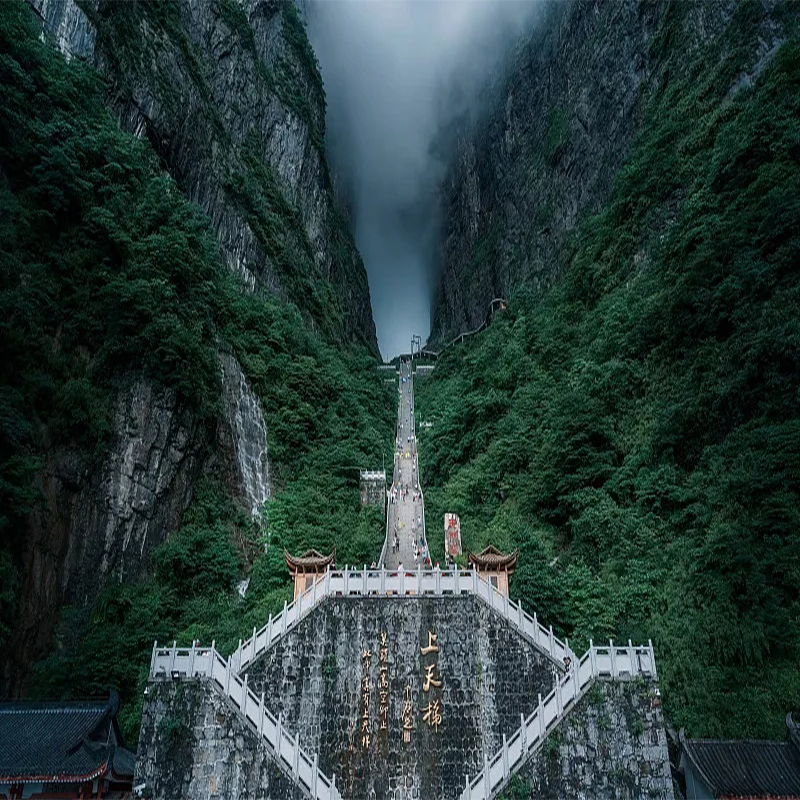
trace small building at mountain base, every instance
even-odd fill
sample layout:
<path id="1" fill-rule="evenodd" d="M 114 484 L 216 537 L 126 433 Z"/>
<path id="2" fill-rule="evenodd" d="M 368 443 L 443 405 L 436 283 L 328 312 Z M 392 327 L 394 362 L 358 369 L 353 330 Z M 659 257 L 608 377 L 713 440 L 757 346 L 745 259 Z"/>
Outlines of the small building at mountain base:
<path id="1" fill-rule="evenodd" d="M 112 691 L 108 700 L 64 702 L 14 702 L 0 704 L 0 796 L 3 800 L 30 798 L 97 798 L 101 800 L 112 800 L 130 797 L 135 763 L 135 755 L 125 748 L 116 718 L 119 702 L 116 692 Z"/>
<path id="2" fill-rule="evenodd" d="M 690 739 L 682 738 L 680 770 L 685 782 L 687 800 L 765 800 L 776 798 L 783 800 L 800 800 L 800 727 L 788 714 L 786 720 L 789 736 L 786 742 L 777 741 Z"/>

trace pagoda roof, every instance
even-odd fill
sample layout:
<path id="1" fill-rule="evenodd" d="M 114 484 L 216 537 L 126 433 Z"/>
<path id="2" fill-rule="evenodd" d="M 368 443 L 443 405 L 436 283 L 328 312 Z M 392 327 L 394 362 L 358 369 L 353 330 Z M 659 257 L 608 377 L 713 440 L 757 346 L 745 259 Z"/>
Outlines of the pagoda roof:
<path id="1" fill-rule="evenodd" d="M 290 571 L 294 572 L 303 570 L 307 571 L 314 570 L 322 570 L 330 566 L 335 566 L 335 559 L 336 549 L 334 547 L 331 553 L 326 556 L 313 549 L 308 550 L 300 556 L 293 556 L 284 548 L 284 553 L 287 565 Z"/>
<path id="2" fill-rule="evenodd" d="M 800 751 L 793 741 L 767 741 L 749 740 L 731 741 L 708 739 L 682 739 L 683 757 L 689 760 L 694 768 L 716 797 L 735 798 L 800 798 Z M 792 723 L 787 719 L 791 731 Z"/>
<path id="3" fill-rule="evenodd" d="M 518 549 L 516 549 L 511 553 L 504 553 L 492 545 L 488 545 L 479 553 L 474 553 L 468 550 L 468 561 L 480 568 L 497 569 L 514 569 L 517 563 Z"/>
<path id="4" fill-rule="evenodd" d="M 113 772 L 118 778 L 132 780 L 135 756 L 122 746 L 122 739 L 115 719 L 118 706 L 118 697 L 113 691 L 108 700 L 71 702 L 32 702 L 20 701 L 0 704 L 0 782 L 72 782 L 89 779 Z"/>

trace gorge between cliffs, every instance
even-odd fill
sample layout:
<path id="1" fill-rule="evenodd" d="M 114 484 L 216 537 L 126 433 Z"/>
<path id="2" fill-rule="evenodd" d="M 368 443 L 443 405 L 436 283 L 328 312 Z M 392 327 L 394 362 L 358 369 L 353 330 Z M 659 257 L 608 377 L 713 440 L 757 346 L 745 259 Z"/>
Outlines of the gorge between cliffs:
<path id="1" fill-rule="evenodd" d="M 697 737 L 782 738 L 786 711 L 800 707 L 800 415 L 800 4 L 770 0 L 479 3 L 470 11 L 420 5 L 274 0 L 8 0 L 0 5 L 0 650 L 4 698 L 63 699 L 119 693 L 122 733 L 137 742 L 152 642 L 211 642 L 228 654 L 294 598 L 284 553 L 333 553 L 341 566 L 378 562 L 387 534 L 385 509 L 360 502 L 359 471 L 390 471 L 397 451 L 397 362 L 418 335 L 413 421 L 431 559 L 445 563 L 445 513 L 459 514 L 465 556 L 490 545 L 519 555 L 510 596 L 583 653 L 591 640 L 653 641 L 667 727 Z"/>

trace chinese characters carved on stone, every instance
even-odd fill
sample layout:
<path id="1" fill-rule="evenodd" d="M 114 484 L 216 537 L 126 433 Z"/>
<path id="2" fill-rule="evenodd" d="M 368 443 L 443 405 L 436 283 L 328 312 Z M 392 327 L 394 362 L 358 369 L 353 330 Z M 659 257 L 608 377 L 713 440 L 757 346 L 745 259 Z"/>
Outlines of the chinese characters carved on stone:
<path id="1" fill-rule="evenodd" d="M 404 702 L 402 717 L 403 741 L 406 743 L 410 742 L 411 732 L 413 729 L 413 713 L 412 692 L 410 683 L 405 686 Z"/>
<path id="2" fill-rule="evenodd" d="M 378 685 L 379 699 L 379 729 L 384 732 L 384 737 L 388 736 L 389 693 L 388 668 L 388 638 L 386 632 L 382 632 L 379 651 L 379 681 Z"/>
<path id="3" fill-rule="evenodd" d="M 369 672 L 372 656 L 372 651 L 365 649 L 362 653 L 362 669 L 361 694 L 362 706 L 360 735 L 362 748 L 369 748 L 371 738 L 370 734 L 369 713 L 370 692 L 369 681 Z"/>
<path id="4" fill-rule="evenodd" d="M 438 656 L 439 650 L 437 634 L 429 630 L 427 636 L 427 645 L 420 647 L 420 656 L 432 656 L 431 660 L 422 665 L 424 670 L 422 692 L 427 695 L 424 699 L 429 702 L 421 708 L 423 721 L 437 733 L 442 721 L 442 712 L 441 697 L 434 697 L 429 694 L 433 690 L 442 689 L 442 679 L 438 672 Z"/>

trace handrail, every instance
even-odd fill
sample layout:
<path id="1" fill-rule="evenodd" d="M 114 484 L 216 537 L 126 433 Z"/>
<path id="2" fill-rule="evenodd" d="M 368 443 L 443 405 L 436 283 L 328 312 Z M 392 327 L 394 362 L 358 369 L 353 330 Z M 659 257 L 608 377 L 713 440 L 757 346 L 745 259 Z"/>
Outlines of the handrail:
<path id="1" fill-rule="evenodd" d="M 547 736 L 596 680 L 614 680 L 645 676 L 657 680 L 652 640 L 645 646 L 633 646 L 630 640 L 626 646 L 615 646 L 612 640 L 608 646 L 595 646 L 593 642 L 580 660 L 574 661 L 545 698 L 539 695 L 537 708 L 526 718 L 521 715 L 521 727 L 508 739 L 504 734 L 502 747 L 492 759 L 484 761 L 484 768 L 471 782 L 468 778 L 460 800 L 492 800 L 530 755 L 540 748 Z M 203 676 L 228 697 L 249 725 L 270 744 L 279 762 L 317 800 L 341 800 L 333 777 L 329 778 L 319 771 L 317 757 L 310 758 L 299 746 L 296 735 L 293 740 L 283 729 L 280 714 L 276 720 L 264 704 L 264 692 L 259 698 L 247 687 L 248 675 L 239 676 L 232 666 L 233 658 L 226 662 L 212 644 L 210 648 L 196 646 L 159 648 L 156 641 L 151 658 L 150 679 L 171 677 L 174 681 Z M 408 578 L 408 593 L 425 586 L 419 582 L 432 573 L 439 573 L 434 595 L 446 590 L 447 578 L 455 576 L 455 594 L 459 593 L 460 580 L 458 571 L 452 574 L 417 569 L 416 573 L 398 574 L 401 583 Z M 479 586 L 479 575 L 472 571 L 472 583 Z M 361 571 L 352 574 L 370 577 L 368 572 Z M 343 574 L 346 583 L 349 578 L 348 573 Z M 381 570 L 383 582 L 386 570 Z"/>
<path id="2" fill-rule="evenodd" d="M 414 428 L 414 459 L 417 477 L 417 486 L 419 491 L 422 513 L 421 512 L 422 528 L 422 538 L 430 555 L 430 547 L 426 532 L 426 522 L 424 500 L 424 494 L 422 487 L 421 474 L 419 464 L 418 440 L 416 433 L 416 416 L 415 413 L 412 417 Z M 413 379 L 413 370 L 410 370 L 410 376 L 412 391 L 411 396 L 415 399 Z M 413 401 L 413 411 L 416 407 L 415 401 Z"/>
<path id="3" fill-rule="evenodd" d="M 390 511 L 389 507 L 390 503 L 388 496 L 385 499 L 385 536 L 378 563 L 378 567 L 384 567 L 389 538 L 389 515 Z M 393 470 L 392 481 L 392 487 L 394 487 L 394 472 Z M 385 485 L 384 487 L 384 492 L 386 493 Z"/>
<path id="4" fill-rule="evenodd" d="M 210 648 L 193 645 L 188 648 L 178 648 L 174 642 L 172 647 L 159 648 L 156 641 L 151 658 L 150 679 L 162 677 L 180 680 L 201 677 L 206 678 L 231 701 L 250 728 L 270 745 L 279 764 L 314 800 L 341 800 L 341 796 L 335 785 L 335 777 L 329 778 L 319 770 L 317 756 L 310 757 L 299 745 L 297 736 L 291 737 L 283 727 L 281 715 L 276 719 L 265 706 L 265 696 L 263 691 L 259 698 L 248 687 L 246 674 L 243 679 L 232 670 L 230 661 L 225 661 L 212 644 Z"/>
<path id="5" fill-rule="evenodd" d="M 326 597 L 373 596 L 402 597 L 412 595 L 431 595 L 435 596 L 469 594 L 475 596 L 506 619 L 525 638 L 563 670 L 565 658 L 574 656 L 567 641 L 562 641 L 554 635 L 552 625 L 548 628 L 539 622 L 536 614 L 529 615 L 522 606 L 494 587 L 474 570 L 459 570 L 423 569 L 419 567 L 414 571 L 405 570 L 365 569 L 328 570 L 290 604 L 285 604 L 282 612 L 274 618 L 270 615 L 267 624 L 238 646 L 231 656 L 232 667 L 237 674 L 245 669 L 274 643 L 295 626 Z"/>
<path id="6" fill-rule="evenodd" d="M 652 640 L 645 646 L 634 647 L 629 640 L 627 646 L 615 646 L 611 640 L 608 646 L 595 646 L 591 640 L 589 649 L 579 661 L 570 663 L 570 668 L 544 699 L 539 695 L 537 708 L 526 718 L 521 714 L 521 727 L 508 739 L 504 733 L 502 747 L 493 758 L 484 760 L 484 768 L 471 782 L 468 776 L 460 800 L 491 800 L 506 786 L 510 778 L 532 754 L 538 750 L 553 729 L 585 693 L 596 680 L 612 680 L 642 676 L 657 679 Z"/>
<path id="7" fill-rule="evenodd" d="M 381 567 L 385 564 L 385 561 L 388 544 L 389 530 L 389 504 L 387 499 L 385 518 L 386 516 L 386 529 L 384 542 L 381 551 L 378 563 L 378 566 Z"/>
<path id="8" fill-rule="evenodd" d="M 432 357 L 436 359 L 447 349 L 459 342 L 463 343 L 464 338 L 475 335 L 487 327 L 489 321 L 495 312 L 495 304 L 499 302 L 501 311 L 508 302 L 503 298 L 493 298 L 489 304 L 489 310 L 485 319 L 476 329 L 460 333 L 451 340 L 442 346 L 438 352 L 427 349 L 418 351 L 420 355 L 424 355 Z"/>

